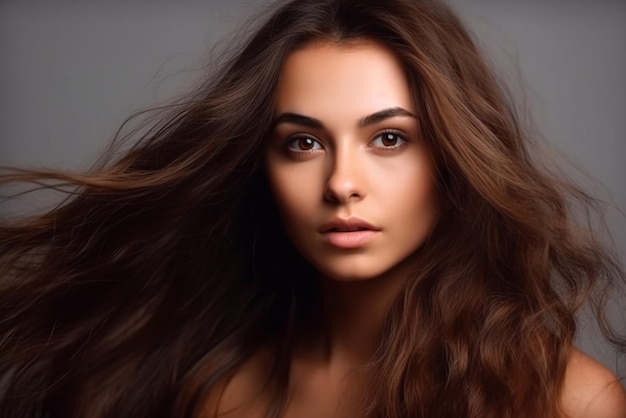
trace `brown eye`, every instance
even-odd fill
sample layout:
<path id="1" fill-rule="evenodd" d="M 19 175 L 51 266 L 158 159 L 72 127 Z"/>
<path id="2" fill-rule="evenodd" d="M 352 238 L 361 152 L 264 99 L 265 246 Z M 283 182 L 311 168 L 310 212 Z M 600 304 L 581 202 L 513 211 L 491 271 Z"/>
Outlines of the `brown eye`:
<path id="1" fill-rule="evenodd" d="M 301 136 L 292 139 L 287 145 L 287 149 L 291 151 L 300 152 L 315 151 L 323 148 L 322 147 L 321 144 L 316 140 L 308 136 Z"/>
<path id="2" fill-rule="evenodd" d="M 384 132 L 377 136 L 376 136 L 372 142 L 372 145 L 378 148 L 394 149 L 399 147 L 407 141 L 399 134 L 394 132 Z"/>
<path id="3" fill-rule="evenodd" d="M 298 139 L 298 147 L 302 150 L 310 150 L 314 148 L 315 142 L 313 139 L 307 137 Z"/>
<path id="4" fill-rule="evenodd" d="M 382 144 L 386 146 L 393 146 L 397 144 L 398 140 L 398 136 L 394 134 L 390 133 L 389 133 L 382 135 Z"/>

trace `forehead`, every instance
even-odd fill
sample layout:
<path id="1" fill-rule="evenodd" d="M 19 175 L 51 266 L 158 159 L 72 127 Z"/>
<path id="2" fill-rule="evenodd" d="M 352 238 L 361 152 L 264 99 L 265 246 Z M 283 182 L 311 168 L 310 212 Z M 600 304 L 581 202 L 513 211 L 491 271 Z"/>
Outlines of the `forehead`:
<path id="1" fill-rule="evenodd" d="M 381 44 L 371 41 L 363 40 L 346 44 L 339 44 L 331 42 L 317 42 L 308 44 L 289 55 L 282 68 L 275 109 L 277 114 L 284 112 L 293 112 L 318 117 L 322 119 L 326 116 L 332 118 L 340 115 L 357 117 L 391 107 L 401 107 L 414 112 L 410 87 L 401 62 L 391 50 Z"/>

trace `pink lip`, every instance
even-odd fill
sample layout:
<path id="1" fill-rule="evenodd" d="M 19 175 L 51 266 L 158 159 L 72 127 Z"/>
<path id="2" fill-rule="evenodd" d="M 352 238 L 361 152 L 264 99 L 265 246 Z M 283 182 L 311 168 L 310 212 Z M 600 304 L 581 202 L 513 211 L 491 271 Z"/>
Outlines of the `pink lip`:
<path id="1" fill-rule="evenodd" d="M 321 227 L 320 232 L 328 243 L 335 247 L 343 249 L 353 249 L 358 248 L 366 244 L 374 238 L 381 230 L 358 218 L 352 217 L 350 218 L 336 218 Z"/>
<path id="2" fill-rule="evenodd" d="M 355 217 L 350 217 L 348 218 L 335 218 L 331 221 L 323 225 L 320 229 L 320 233 L 326 233 L 335 230 L 358 229 L 362 229 L 376 231 L 380 231 L 380 229 L 359 218 Z"/>

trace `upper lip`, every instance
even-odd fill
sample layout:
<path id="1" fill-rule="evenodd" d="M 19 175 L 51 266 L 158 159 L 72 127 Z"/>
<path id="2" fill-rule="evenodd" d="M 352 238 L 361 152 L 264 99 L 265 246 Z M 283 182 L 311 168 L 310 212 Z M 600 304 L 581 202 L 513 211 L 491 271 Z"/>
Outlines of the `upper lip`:
<path id="1" fill-rule="evenodd" d="M 320 232 L 324 233 L 336 231 L 346 231 L 369 230 L 378 231 L 380 229 L 373 226 L 367 222 L 359 218 L 355 217 L 351 217 L 347 218 L 335 218 L 329 222 L 325 224 L 320 228 Z"/>

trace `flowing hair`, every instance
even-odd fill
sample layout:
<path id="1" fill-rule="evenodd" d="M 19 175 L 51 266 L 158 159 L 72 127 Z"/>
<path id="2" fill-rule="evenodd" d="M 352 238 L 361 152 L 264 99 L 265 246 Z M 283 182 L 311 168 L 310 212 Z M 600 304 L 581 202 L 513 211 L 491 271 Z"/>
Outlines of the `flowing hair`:
<path id="1" fill-rule="evenodd" d="M 366 389 L 363 414 L 372 417 L 558 417 L 560 390 L 576 327 L 574 314 L 599 285 L 624 276 L 616 260 L 589 231 L 575 223 L 572 201 L 591 207 L 595 200 L 542 168 L 528 149 L 530 140 L 492 72 L 457 17 L 441 2 L 426 0 L 297 0 L 277 6 L 255 33 L 189 99 L 175 104 L 121 156 L 111 157 L 86 174 L 4 169 L 0 184 L 27 183 L 68 194 L 65 200 L 49 212 L 23 219 L 2 220 L 0 228 L 0 371 L 5 387 L 0 399 L 0 417 L 199 417 L 204 399 L 229 380 L 252 355 L 268 344 L 273 352 L 272 372 L 262 389 L 269 399 L 267 417 L 280 417 L 288 397 L 289 360 L 296 330 L 317 299 L 315 272 L 295 251 L 283 231 L 266 182 L 263 159 L 282 65 L 289 53 L 313 41 L 344 43 L 362 39 L 376 41 L 394 52 L 404 67 L 417 108 L 421 135 L 435 162 L 442 215 L 428 241 L 410 258 L 411 274 L 386 318 L 383 339 L 367 367 L 373 380 Z M 625 347 L 600 314 L 601 327 L 616 345 Z"/>

